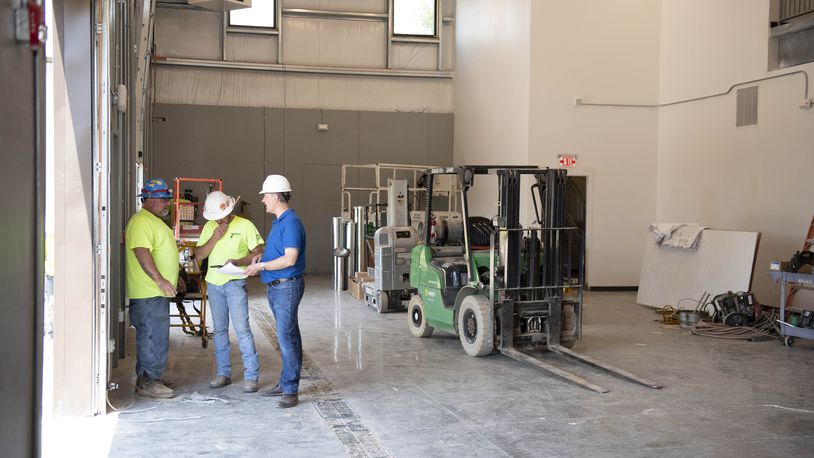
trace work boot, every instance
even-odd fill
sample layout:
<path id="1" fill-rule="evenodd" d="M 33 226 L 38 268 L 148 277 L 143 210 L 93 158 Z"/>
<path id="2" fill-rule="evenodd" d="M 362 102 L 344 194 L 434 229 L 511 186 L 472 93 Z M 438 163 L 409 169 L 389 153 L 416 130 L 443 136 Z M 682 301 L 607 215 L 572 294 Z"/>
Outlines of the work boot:
<path id="1" fill-rule="evenodd" d="M 283 396 L 282 390 L 278 382 L 276 384 L 269 388 L 265 388 L 261 390 L 260 395 L 265 396 Z"/>
<path id="2" fill-rule="evenodd" d="M 248 393 L 254 393 L 258 391 L 258 382 L 255 380 L 244 380 L 243 388 L 243 392 Z"/>
<path id="3" fill-rule="evenodd" d="M 174 382 L 167 380 L 162 378 L 160 381 L 163 385 L 170 389 L 174 390 L 176 386 Z M 142 376 L 138 376 L 136 382 L 136 386 L 135 384 L 136 389 L 136 391 L 141 384 L 142 384 L 143 380 Z"/>
<path id="4" fill-rule="evenodd" d="M 163 385 L 160 380 L 154 380 L 145 378 L 141 380 L 141 384 L 136 386 L 136 394 L 143 397 L 162 398 L 173 398 L 175 395 L 175 391 Z"/>
<path id="5" fill-rule="evenodd" d="M 231 379 L 227 376 L 219 375 L 209 383 L 209 387 L 214 389 L 215 388 L 221 388 L 231 384 Z"/>
<path id="6" fill-rule="evenodd" d="M 291 394 L 283 394 L 282 397 L 278 403 L 278 407 L 283 408 L 290 408 L 296 406 L 298 403 L 298 395 L 295 393 Z"/>

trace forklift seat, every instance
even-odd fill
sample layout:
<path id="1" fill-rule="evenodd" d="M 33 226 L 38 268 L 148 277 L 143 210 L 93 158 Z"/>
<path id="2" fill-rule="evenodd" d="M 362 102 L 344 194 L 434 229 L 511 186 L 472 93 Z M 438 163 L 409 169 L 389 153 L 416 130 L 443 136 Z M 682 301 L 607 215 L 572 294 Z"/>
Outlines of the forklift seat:
<path id="1" fill-rule="evenodd" d="M 432 258 L 431 265 L 442 272 L 445 282 L 445 286 L 442 291 L 443 301 L 444 304 L 451 307 L 454 303 L 457 295 L 461 288 L 467 284 L 469 279 L 466 260 L 462 257 L 459 256 L 455 257 Z"/>

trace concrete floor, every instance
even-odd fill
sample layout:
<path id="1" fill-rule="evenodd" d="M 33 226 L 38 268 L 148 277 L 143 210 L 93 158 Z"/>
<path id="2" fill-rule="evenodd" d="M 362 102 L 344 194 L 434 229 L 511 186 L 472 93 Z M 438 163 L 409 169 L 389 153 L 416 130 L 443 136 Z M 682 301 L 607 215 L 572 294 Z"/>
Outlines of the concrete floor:
<path id="1" fill-rule="evenodd" d="M 702 338 L 656 323 L 654 311 L 635 305 L 635 293 L 587 293 L 583 340 L 574 349 L 663 384 L 666 388 L 656 391 L 557 359 L 556 363 L 612 390 L 606 394 L 595 394 L 498 355 L 475 359 L 464 354 L 456 337 L 439 332 L 430 339 L 411 338 L 404 313 L 379 315 L 346 293 L 333 294 L 328 277 L 308 276 L 300 316 L 306 358 L 301 387 L 301 404 L 293 409 L 276 409 L 276 399 L 241 393 L 242 365 L 233 335 L 233 385 L 217 391 L 206 386 L 214 373 L 212 345 L 203 350 L 198 339 L 184 335 L 178 328 L 172 331 L 170 364 L 166 376 L 178 385 L 179 398 L 159 402 L 133 396 L 133 349 L 132 344 L 113 377 L 122 387 L 110 395 L 114 407 L 132 403 L 113 426 L 110 456 L 193 456 L 407 456 L 814 456 L 814 344 L 802 341 L 790 350 L 773 341 L 753 343 Z M 261 386 L 275 382 L 280 363 L 263 288 L 258 282 L 251 285 L 252 324 L 261 362 Z M 193 393 L 221 398 L 210 404 L 189 402 Z"/>

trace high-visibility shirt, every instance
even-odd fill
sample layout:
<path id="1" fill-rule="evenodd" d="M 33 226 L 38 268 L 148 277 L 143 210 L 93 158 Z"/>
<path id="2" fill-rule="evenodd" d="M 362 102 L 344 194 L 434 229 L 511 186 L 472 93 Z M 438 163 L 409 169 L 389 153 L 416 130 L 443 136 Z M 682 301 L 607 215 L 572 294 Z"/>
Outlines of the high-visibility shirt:
<path id="1" fill-rule="evenodd" d="M 231 280 L 247 278 L 247 275 L 228 275 L 218 272 L 217 266 L 223 266 L 228 260 L 245 257 L 256 247 L 264 243 L 263 239 L 253 223 L 249 220 L 235 215 L 228 225 L 227 232 L 216 243 L 208 257 L 208 268 L 205 280 L 209 283 L 216 285 L 222 285 Z M 216 221 L 212 220 L 205 224 L 196 246 L 202 246 L 209 241 L 218 225 Z"/>
<path id="2" fill-rule="evenodd" d="M 176 287 L 179 270 L 179 252 L 174 237 L 173 231 L 160 219 L 143 208 L 131 217 L 127 225 L 125 234 L 126 250 L 126 279 L 128 297 L 132 299 L 138 299 L 163 296 L 167 296 L 141 267 L 135 255 L 134 248 L 144 248 L 148 249 L 158 271 L 167 281 Z"/>

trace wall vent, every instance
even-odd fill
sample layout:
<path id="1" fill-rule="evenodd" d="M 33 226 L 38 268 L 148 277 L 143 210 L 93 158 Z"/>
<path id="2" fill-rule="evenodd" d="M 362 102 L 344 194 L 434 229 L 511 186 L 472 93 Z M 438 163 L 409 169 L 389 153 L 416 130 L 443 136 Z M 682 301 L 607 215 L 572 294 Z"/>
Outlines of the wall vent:
<path id="1" fill-rule="evenodd" d="M 736 127 L 748 126 L 757 124 L 758 110 L 758 85 L 737 90 Z"/>

